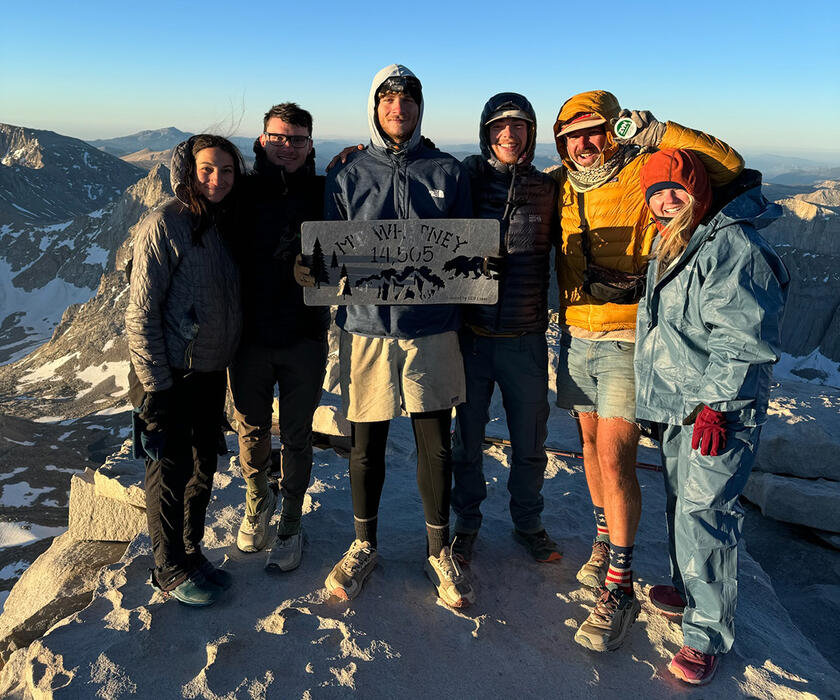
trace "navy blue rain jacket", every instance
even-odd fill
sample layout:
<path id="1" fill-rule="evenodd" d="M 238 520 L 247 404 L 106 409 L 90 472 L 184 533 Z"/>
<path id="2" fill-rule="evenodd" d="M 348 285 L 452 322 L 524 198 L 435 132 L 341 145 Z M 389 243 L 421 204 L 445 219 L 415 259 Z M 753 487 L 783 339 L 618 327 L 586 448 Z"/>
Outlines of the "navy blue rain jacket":
<path id="1" fill-rule="evenodd" d="M 333 168 L 327 175 L 324 212 L 326 220 L 424 219 L 447 218 L 472 218 L 472 206 L 468 177 L 457 160 L 448 154 L 424 146 L 420 139 L 423 108 L 421 103 L 417 124 L 410 140 L 396 148 L 379 132 L 375 117 L 375 96 L 377 88 L 390 76 L 414 74 L 402 65 L 391 65 L 379 72 L 373 80 L 368 103 L 368 111 L 371 141 L 367 150 L 353 153 L 344 166 Z M 340 306 L 336 316 L 336 323 L 345 330 L 358 335 L 407 339 L 456 330 L 460 327 L 459 306 L 448 304 L 428 304 L 424 305 L 364 305 Z"/>

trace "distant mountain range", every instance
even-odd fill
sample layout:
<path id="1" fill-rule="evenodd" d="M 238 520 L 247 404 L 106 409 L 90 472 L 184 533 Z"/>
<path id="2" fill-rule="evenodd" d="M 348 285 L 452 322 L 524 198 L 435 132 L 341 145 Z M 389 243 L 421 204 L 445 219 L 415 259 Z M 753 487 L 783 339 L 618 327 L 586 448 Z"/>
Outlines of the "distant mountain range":
<path id="1" fill-rule="evenodd" d="M 747 166 L 761 171 L 765 182 L 786 186 L 810 186 L 822 180 L 840 180 L 840 163 L 831 159 L 819 160 L 788 155 L 748 152 L 744 153 Z M 169 150 L 193 134 L 172 127 L 141 131 L 127 136 L 89 141 L 95 147 L 146 169 L 160 162 L 168 166 Z M 317 172 L 323 172 L 330 160 L 345 147 L 353 144 L 352 140 L 329 139 L 323 140 L 315 138 Z M 553 143 L 538 143 L 535 147 L 534 166 L 541 170 L 558 165 L 560 158 Z M 481 153 L 478 143 L 437 143 L 439 148 L 462 160 L 468 156 Z M 253 145 L 255 137 L 234 136 L 229 138 L 240 150 L 249 166 L 253 163 Z"/>
<path id="2" fill-rule="evenodd" d="M 181 131 L 173 126 L 154 130 L 145 130 L 129 135 L 115 138 L 94 140 L 87 142 L 95 147 L 114 156 L 121 157 L 146 149 L 153 151 L 165 151 L 190 137 L 191 133 Z"/>

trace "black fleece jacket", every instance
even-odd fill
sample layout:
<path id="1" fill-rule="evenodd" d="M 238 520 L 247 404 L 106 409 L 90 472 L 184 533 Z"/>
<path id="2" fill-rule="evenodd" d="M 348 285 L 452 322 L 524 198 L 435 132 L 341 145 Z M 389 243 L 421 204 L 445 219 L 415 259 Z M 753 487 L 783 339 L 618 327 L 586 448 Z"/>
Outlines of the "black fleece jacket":
<path id="1" fill-rule="evenodd" d="M 262 145 L 257 140 L 253 146 L 256 157 L 254 172 L 245 179 L 239 195 L 239 228 L 233 245 L 235 257 L 240 267 L 244 323 L 243 341 L 271 347 L 288 346 L 302 338 L 325 339 L 329 321 L 329 307 L 306 307 L 303 302 L 303 292 L 293 278 L 294 260 L 301 251 L 300 227 L 303 221 L 323 221 L 324 176 L 315 176 L 314 151 L 298 171 L 291 174 L 267 161 Z"/>

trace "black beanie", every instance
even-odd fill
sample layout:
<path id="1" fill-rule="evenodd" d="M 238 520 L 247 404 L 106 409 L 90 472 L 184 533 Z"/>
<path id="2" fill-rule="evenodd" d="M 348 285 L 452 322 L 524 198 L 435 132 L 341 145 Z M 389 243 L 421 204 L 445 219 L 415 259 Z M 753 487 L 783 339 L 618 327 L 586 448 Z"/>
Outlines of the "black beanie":
<path id="1" fill-rule="evenodd" d="M 650 198 L 657 192 L 667 189 L 674 189 L 685 190 L 685 187 L 679 183 L 671 181 L 663 181 L 654 184 L 647 188 L 645 192 L 645 200 L 649 205 Z"/>

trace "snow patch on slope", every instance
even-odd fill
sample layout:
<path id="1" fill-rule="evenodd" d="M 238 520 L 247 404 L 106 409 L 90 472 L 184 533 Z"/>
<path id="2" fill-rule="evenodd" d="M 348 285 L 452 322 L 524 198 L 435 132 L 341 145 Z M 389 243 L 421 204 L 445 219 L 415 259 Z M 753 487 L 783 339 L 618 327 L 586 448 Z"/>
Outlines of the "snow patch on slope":
<path id="1" fill-rule="evenodd" d="M 806 356 L 797 357 L 783 353 L 781 359 L 774 367 L 774 376 L 778 379 L 791 379 L 798 382 L 804 381 L 815 384 L 836 387 L 840 388 L 840 363 L 832 360 L 821 354 L 817 348 Z"/>
<path id="2" fill-rule="evenodd" d="M 82 288 L 60 279 L 54 279 L 39 289 L 28 292 L 12 284 L 13 275 L 11 264 L 0 258 L 0 324 L 7 316 L 17 313 L 21 314 L 16 323 L 26 334 L 26 341 L 22 343 L 19 339 L 5 346 L 0 346 L 0 350 L 19 346 L 8 361 L 13 362 L 21 358 L 49 339 L 54 329 L 68 306 L 88 301 L 95 292 L 95 288 Z"/>
<path id="3" fill-rule="evenodd" d="M 67 527 L 51 527 L 23 522 L 0 522 L 0 549 L 12 546 L 18 546 L 31 543 L 44 538 L 57 536 L 66 531 Z"/>
<path id="4" fill-rule="evenodd" d="M 71 360 L 79 356 L 79 352 L 74 352 L 38 366 L 34 369 L 28 371 L 19 378 L 18 385 L 18 392 L 26 391 L 24 385 L 33 382 L 51 379 L 54 375 L 57 369 L 58 369 Z"/>

